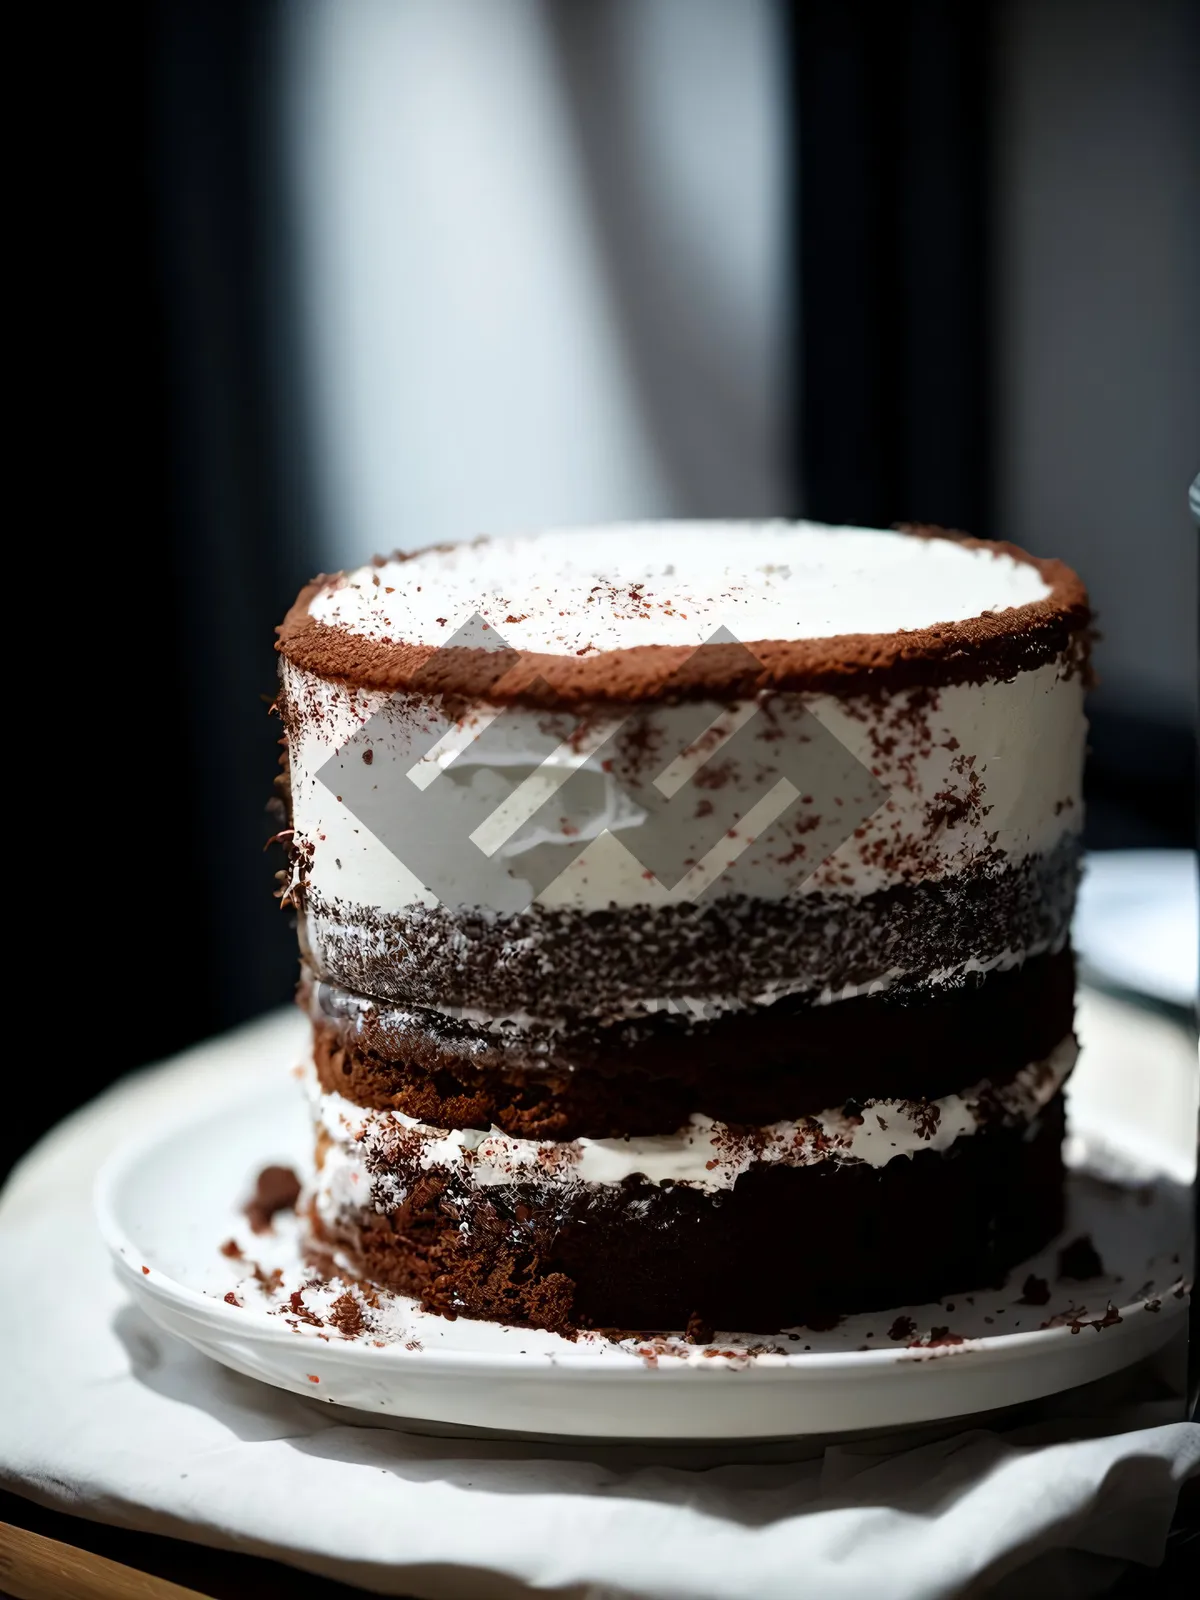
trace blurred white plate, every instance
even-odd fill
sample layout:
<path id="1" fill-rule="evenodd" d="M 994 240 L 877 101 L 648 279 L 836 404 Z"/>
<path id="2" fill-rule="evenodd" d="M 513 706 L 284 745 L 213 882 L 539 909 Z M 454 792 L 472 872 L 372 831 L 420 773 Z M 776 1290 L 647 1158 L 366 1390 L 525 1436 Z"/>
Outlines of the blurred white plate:
<path id="1" fill-rule="evenodd" d="M 414 1422 L 553 1436 L 667 1440 L 765 1440 L 912 1424 L 1004 1407 L 1090 1381 L 1148 1355 L 1172 1334 L 1185 1305 L 1188 1217 L 1187 1191 L 1122 1154 L 1119 1123 L 1088 1153 L 1091 1166 L 1101 1154 L 1114 1184 L 1078 1169 L 1069 1180 L 1070 1223 L 1061 1241 L 1015 1271 L 1005 1289 L 951 1297 L 947 1302 L 845 1319 L 830 1332 L 754 1337 L 721 1334 L 710 1348 L 659 1340 L 613 1342 L 593 1335 L 573 1342 L 547 1332 L 433 1317 L 402 1297 L 386 1297 L 378 1326 L 356 1338 L 342 1338 L 327 1313 L 338 1291 L 314 1287 L 299 1257 L 295 1218 L 279 1219 L 271 1235 L 252 1235 L 238 1209 L 263 1163 L 282 1160 L 307 1170 L 312 1128 L 294 1079 L 281 1071 L 277 1081 L 251 1088 L 207 1114 L 162 1127 L 112 1156 L 98 1179 L 96 1200 L 101 1229 L 129 1291 L 159 1324 L 236 1371 L 309 1397 Z M 1057 1280 L 1057 1246 L 1089 1233 L 1103 1261 L 1104 1275 L 1082 1284 Z M 1050 1298 L 1040 1306 L 1021 1303 L 1022 1285 L 1030 1273 L 1046 1280 Z M 271 1293 L 252 1275 L 251 1262 L 283 1276 Z M 232 1235 L 248 1259 L 229 1259 L 218 1247 Z M 962 1342 L 930 1342 L 933 1329 L 951 1330 Z M 904 1314 L 914 1327 L 896 1336 L 896 1318 Z"/>
<path id="2" fill-rule="evenodd" d="M 1195 854 L 1186 850 L 1097 851 L 1088 857 L 1073 929 L 1074 946 L 1085 964 L 1098 978 L 1158 1000 L 1189 1008 L 1195 1001 L 1200 960 L 1200 911 Z"/>

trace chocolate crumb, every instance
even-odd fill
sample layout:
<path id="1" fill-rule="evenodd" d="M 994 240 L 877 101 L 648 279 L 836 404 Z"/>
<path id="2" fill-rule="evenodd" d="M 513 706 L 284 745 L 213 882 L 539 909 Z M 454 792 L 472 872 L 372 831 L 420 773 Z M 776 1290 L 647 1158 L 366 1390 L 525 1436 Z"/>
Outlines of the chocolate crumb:
<path id="1" fill-rule="evenodd" d="M 361 1304 L 348 1289 L 335 1299 L 330 1309 L 329 1320 L 342 1336 L 348 1339 L 354 1338 L 361 1334 L 366 1327 Z"/>
<path id="2" fill-rule="evenodd" d="M 242 1253 L 240 1248 L 235 1239 L 231 1237 L 222 1243 L 219 1248 L 222 1255 L 230 1259 L 242 1259 Z"/>
<path id="3" fill-rule="evenodd" d="M 909 1339 L 916 1330 L 916 1322 L 911 1318 L 901 1314 L 894 1321 L 888 1331 L 888 1337 L 896 1342 Z"/>
<path id="4" fill-rule="evenodd" d="M 1058 1264 L 1059 1277 L 1075 1281 L 1087 1281 L 1104 1275 L 1104 1267 L 1089 1235 L 1083 1235 L 1071 1242 L 1059 1253 Z"/>
<path id="5" fill-rule="evenodd" d="M 1106 1310 L 1102 1317 L 1090 1321 L 1086 1324 L 1098 1331 L 1102 1331 L 1107 1328 L 1121 1323 L 1123 1320 L 1116 1307 L 1109 1300 L 1106 1304 Z"/>
<path id="6" fill-rule="evenodd" d="M 301 1190 L 300 1181 L 292 1168 L 283 1166 L 268 1166 L 261 1171 L 257 1180 L 254 1194 L 243 1210 L 255 1234 L 270 1231 L 274 1216 L 281 1211 L 293 1210 Z"/>
<path id="7" fill-rule="evenodd" d="M 714 1331 L 710 1323 L 697 1311 L 693 1311 L 689 1317 L 686 1325 L 685 1338 L 688 1343 L 708 1345 L 713 1341 Z"/>
<path id="8" fill-rule="evenodd" d="M 255 1262 L 252 1266 L 252 1275 L 261 1287 L 264 1293 L 269 1295 L 275 1293 L 281 1285 L 283 1273 L 280 1267 L 273 1268 L 270 1272 L 265 1272 L 259 1263 Z"/>
<path id="9" fill-rule="evenodd" d="M 1047 1304 L 1052 1296 L 1049 1284 L 1045 1279 L 1031 1274 L 1025 1279 L 1019 1303 L 1032 1306 L 1039 1306 Z"/>
<path id="10" fill-rule="evenodd" d="M 299 1320 L 311 1326 L 318 1327 L 324 1326 L 324 1320 L 303 1303 L 303 1290 L 296 1290 L 289 1296 L 289 1303 L 292 1311 Z"/>

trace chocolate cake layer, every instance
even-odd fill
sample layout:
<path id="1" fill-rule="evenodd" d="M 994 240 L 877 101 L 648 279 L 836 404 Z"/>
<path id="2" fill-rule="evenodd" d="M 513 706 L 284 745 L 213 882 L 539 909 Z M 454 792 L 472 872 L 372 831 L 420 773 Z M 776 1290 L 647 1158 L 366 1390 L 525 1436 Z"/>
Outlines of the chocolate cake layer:
<path id="1" fill-rule="evenodd" d="M 456 1182 L 453 1172 L 394 1169 L 407 1197 L 394 1209 L 346 1209 L 317 1219 L 316 1228 L 356 1272 L 440 1312 L 568 1331 L 576 1327 L 683 1328 L 696 1318 L 714 1328 L 770 1332 L 855 1312 L 928 1302 L 1000 1282 L 1009 1269 L 1045 1245 L 1063 1224 L 1063 1103 L 1061 1093 L 1028 1126 L 987 1128 L 941 1152 L 925 1151 L 878 1166 L 828 1161 L 801 1167 L 756 1167 L 743 1174 L 732 1188 L 714 1193 L 631 1178 L 619 1185 L 519 1185 L 482 1189 Z"/>
<path id="2" fill-rule="evenodd" d="M 894 989 L 819 1006 L 803 1005 L 795 997 L 709 1020 L 666 1014 L 609 1025 L 553 1029 L 531 1025 L 494 1031 L 431 1011 L 401 1011 L 309 981 L 300 997 L 314 1019 L 314 1061 L 322 1087 L 364 1107 L 397 1111 L 442 1128 L 500 1128 L 521 1138 L 561 1140 L 674 1132 L 695 1112 L 728 1123 L 762 1125 L 865 1098 L 936 1098 L 982 1078 L 1001 1080 L 1048 1055 L 1072 1027 L 1074 974 L 1070 949 L 1010 969 L 970 975 L 946 986 Z"/>
<path id="3" fill-rule="evenodd" d="M 440 1009 L 468 1007 L 496 1013 L 531 1010 L 542 1016 L 619 1016 L 674 1000 L 710 1005 L 759 1003 L 774 991 L 816 994 L 889 981 L 897 976 L 915 979 L 1059 948 L 1067 938 L 1079 874 L 1080 840 L 1069 833 L 1046 855 L 856 897 L 818 892 L 780 902 L 733 895 L 660 906 L 593 910 L 535 905 L 515 916 L 414 905 L 394 914 L 306 895 L 299 925 L 305 959 L 318 976 L 361 994 Z"/>

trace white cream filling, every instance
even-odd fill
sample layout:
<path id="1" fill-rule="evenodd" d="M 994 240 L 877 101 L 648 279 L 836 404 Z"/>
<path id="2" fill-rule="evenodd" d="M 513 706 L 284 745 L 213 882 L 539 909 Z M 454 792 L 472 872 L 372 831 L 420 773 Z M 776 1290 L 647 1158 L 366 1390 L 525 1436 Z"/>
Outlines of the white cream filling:
<path id="1" fill-rule="evenodd" d="M 416 1154 L 419 1170 L 452 1170 L 459 1181 L 480 1189 L 521 1183 L 613 1185 L 637 1174 L 650 1184 L 682 1183 L 711 1193 L 731 1188 L 742 1174 L 760 1163 L 802 1166 L 828 1160 L 862 1162 L 879 1169 L 898 1156 L 911 1156 L 921 1150 L 942 1151 L 990 1121 L 1028 1122 L 1057 1094 L 1077 1060 L 1075 1037 L 1067 1036 L 1045 1061 L 1028 1065 L 998 1089 L 985 1080 L 962 1092 L 931 1101 L 870 1100 L 863 1103 L 860 1115 L 848 1116 L 842 1107 L 766 1126 L 750 1139 L 709 1118 L 696 1115 L 674 1135 L 615 1139 L 581 1139 L 568 1143 L 519 1139 L 496 1130 L 438 1130 L 396 1111 L 365 1110 L 339 1095 L 323 1092 L 311 1067 L 306 1075 L 317 1124 L 329 1141 L 317 1185 L 318 1203 L 376 1204 L 385 1209 L 403 1199 L 398 1177 L 371 1172 L 370 1152 L 385 1153 L 398 1134 Z"/>

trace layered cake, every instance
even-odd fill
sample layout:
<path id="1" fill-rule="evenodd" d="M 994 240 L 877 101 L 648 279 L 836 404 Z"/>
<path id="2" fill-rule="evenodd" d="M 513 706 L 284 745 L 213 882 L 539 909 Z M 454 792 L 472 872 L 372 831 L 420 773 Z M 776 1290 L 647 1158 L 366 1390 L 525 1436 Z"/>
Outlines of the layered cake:
<path id="1" fill-rule="evenodd" d="M 426 549 L 312 583 L 287 616 L 279 637 L 291 831 L 284 899 L 297 913 L 313 1054 L 306 1071 L 317 1140 L 310 1226 L 344 1272 L 414 1297 L 436 1312 L 553 1328 L 778 1330 L 995 1283 L 1062 1226 L 1063 1085 L 1076 1058 L 1069 926 L 1078 872 L 1088 606 L 1080 581 L 1061 563 L 927 528 L 880 531 L 798 524 L 675 524 L 559 531 Z"/>

